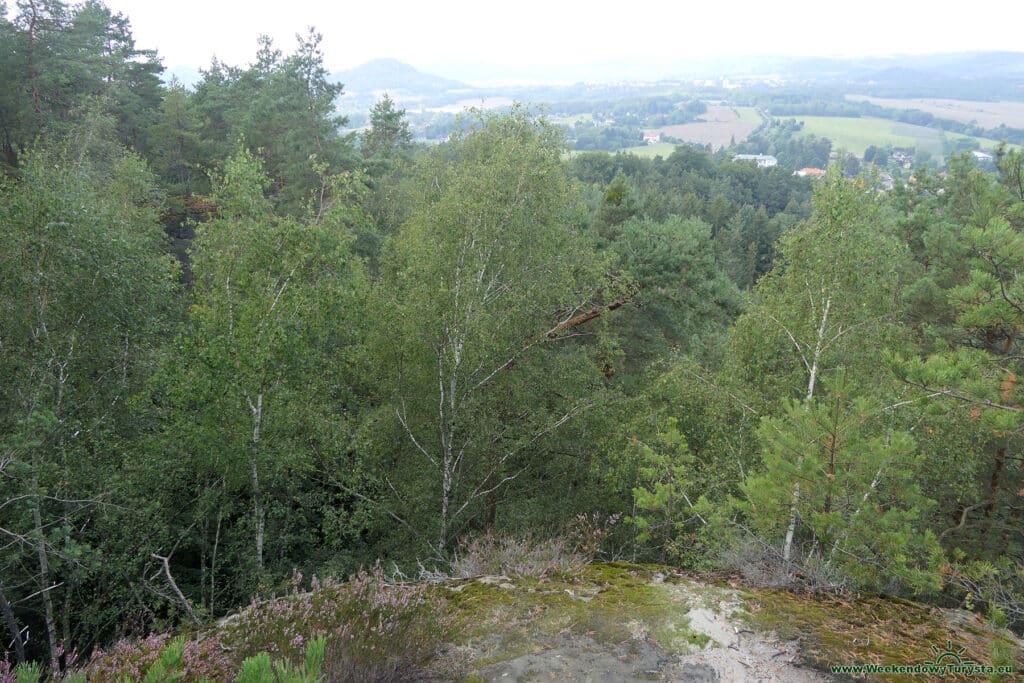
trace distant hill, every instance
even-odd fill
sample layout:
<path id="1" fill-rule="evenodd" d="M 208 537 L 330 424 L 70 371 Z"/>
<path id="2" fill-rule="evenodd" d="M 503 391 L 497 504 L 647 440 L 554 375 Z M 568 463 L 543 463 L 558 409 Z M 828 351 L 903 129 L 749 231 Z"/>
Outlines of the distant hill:
<path id="1" fill-rule="evenodd" d="M 343 83 L 346 93 L 361 94 L 384 90 L 394 93 L 425 95 L 433 95 L 455 90 L 472 90 L 472 87 L 462 82 L 424 73 L 409 65 L 394 59 L 376 59 L 351 69 L 331 74 L 331 81 Z"/>

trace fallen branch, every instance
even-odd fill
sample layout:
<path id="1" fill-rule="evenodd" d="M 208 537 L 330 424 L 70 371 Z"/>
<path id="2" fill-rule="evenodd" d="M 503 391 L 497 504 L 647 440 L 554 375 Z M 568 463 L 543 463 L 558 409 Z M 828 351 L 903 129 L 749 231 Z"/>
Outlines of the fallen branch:
<path id="1" fill-rule="evenodd" d="M 555 339 L 561 332 L 574 328 L 598 317 L 609 311 L 615 310 L 628 303 L 629 298 L 621 298 L 606 305 L 598 305 L 559 324 L 554 327 L 545 334 L 547 338 Z"/>
<path id="2" fill-rule="evenodd" d="M 153 553 L 151 557 L 162 562 L 163 572 L 170 586 L 184 606 L 187 613 L 197 626 L 201 626 L 201 622 L 195 614 L 186 598 L 177 585 L 172 576 L 170 570 L 168 557 L 158 555 Z"/>

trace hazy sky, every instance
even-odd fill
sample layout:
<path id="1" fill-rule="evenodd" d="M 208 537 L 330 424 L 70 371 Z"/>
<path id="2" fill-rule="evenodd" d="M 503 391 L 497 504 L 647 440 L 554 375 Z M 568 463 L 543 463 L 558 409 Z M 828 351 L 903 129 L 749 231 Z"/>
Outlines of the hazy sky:
<path id="1" fill-rule="evenodd" d="M 132 21 L 138 46 L 158 49 L 166 66 L 206 66 L 213 54 L 229 64 L 246 64 L 254 57 L 257 35 L 267 32 L 286 53 L 294 46 L 294 35 L 312 24 L 323 34 L 327 66 L 332 70 L 351 67 L 377 57 L 395 57 L 425 70 L 456 61 L 501 64 L 573 64 L 626 57 L 661 58 L 735 54 L 854 55 L 997 49 L 1024 50 L 1020 34 L 1024 10 L 1019 2 L 965 4 L 954 13 L 940 3 L 900 0 L 860 0 L 840 3 L 817 0 L 731 0 L 704 2 L 685 0 L 652 3 L 548 0 L 512 0 L 502 3 L 460 0 L 380 1 L 291 0 L 230 2 L 219 0 L 106 0 L 109 7 L 126 14 Z"/>

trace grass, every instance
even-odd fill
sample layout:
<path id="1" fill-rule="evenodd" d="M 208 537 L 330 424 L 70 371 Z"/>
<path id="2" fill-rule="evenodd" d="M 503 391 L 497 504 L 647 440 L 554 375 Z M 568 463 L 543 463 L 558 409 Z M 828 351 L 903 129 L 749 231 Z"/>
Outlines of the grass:
<path id="1" fill-rule="evenodd" d="M 754 107 L 733 107 L 733 110 L 737 113 L 739 122 L 749 124 L 760 125 L 763 120 L 761 116 Z"/>
<path id="2" fill-rule="evenodd" d="M 622 149 L 621 152 L 632 154 L 645 158 L 653 158 L 657 156 L 668 157 L 674 150 L 676 145 L 665 142 L 660 142 L 652 144 L 644 145 Z"/>
<path id="3" fill-rule="evenodd" d="M 938 158 L 944 157 L 944 142 L 971 137 L 921 126 L 897 122 L 885 119 L 865 117 L 844 117 L 802 116 L 797 118 L 804 122 L 803 132 L 832 140 L 834 147 L 862 156 L 867 147 L 874 145 L 880 146 L 889 145 L 896 147 L 914 147 L 928 152 Z M 984 149 L 994 149 L 998 141 L 981 138 L 974 138 Z"/>

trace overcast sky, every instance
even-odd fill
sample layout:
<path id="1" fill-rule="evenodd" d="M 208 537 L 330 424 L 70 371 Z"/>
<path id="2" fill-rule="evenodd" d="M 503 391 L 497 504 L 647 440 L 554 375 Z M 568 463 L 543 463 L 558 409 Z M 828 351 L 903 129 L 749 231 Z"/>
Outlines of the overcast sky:
<path id="1" fill-rule="evenodd" d="M 294 35 L 312 24 L 323 34 L 326 63 L 331 70 L 348 68 L 377 57 L 394 57 L 428 71 L 456 61 L 499 64 L 570 65 L 617 58 L 676 58 L 702 55 L 759 54 L 824 55 L 896 54 L 972 50 L 1024 50 L 1020 34 L 1024 8 L 1013 0 L 997 5 L 990 0 L 953 6 L 910 0 L 860 0 L 845 3 L 816 0 L 733 0 L 702 2 L 687 0 L 653 3 L 547 0 L 508 0 L 502 4 L 463 0 L 378 1 L 294 0 L 229 2 L 220 0 L 107 0 L 107 5 L 131 18 L 138 47 L 158 49 L 166 66 L 206 67 L 214 54 L 229 64 L 240 65 L 252 61 L 258 35 L 267 32 L 286 53 L 294 46 Z"/>

